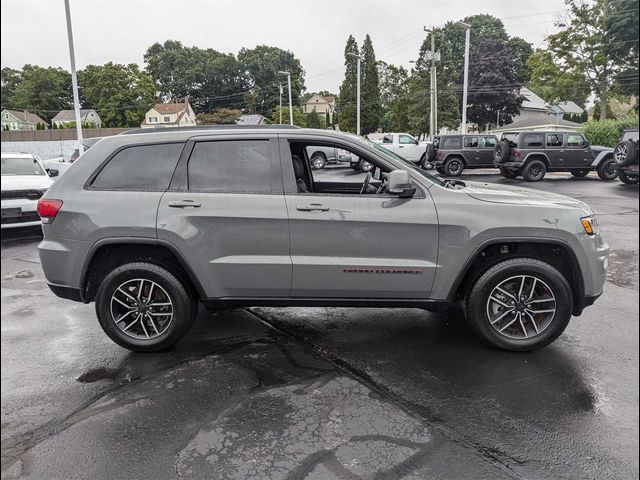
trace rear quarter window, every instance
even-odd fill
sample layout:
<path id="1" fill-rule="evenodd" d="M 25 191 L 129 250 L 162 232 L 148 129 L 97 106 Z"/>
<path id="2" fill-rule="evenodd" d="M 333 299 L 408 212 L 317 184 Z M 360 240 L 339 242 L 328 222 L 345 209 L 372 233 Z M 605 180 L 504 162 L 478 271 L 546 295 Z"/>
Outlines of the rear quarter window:
<path id="1" fill-rule="evenodd" d="M 526 134 L 523 138 L 523 142 L 522 142 L 524 147 L 542 147 L 544 144 L 544 136 L 541 134 Z"/>
<path id="2" fill-rule="evenodd" d="M 458 149 L 462 148 L 462 139 L 459 137 L 445 137 L 440 140 L 440 148 L 443 149 Z"/>
<path id="3" fill-rule="evenodd" d="M 95 177 L 91 184 L 92 188 L 104 190 L 159 191 L 167 190 L 184 144 L 183 143 L 139 145 L 126 147 L 116 152 Z"/>

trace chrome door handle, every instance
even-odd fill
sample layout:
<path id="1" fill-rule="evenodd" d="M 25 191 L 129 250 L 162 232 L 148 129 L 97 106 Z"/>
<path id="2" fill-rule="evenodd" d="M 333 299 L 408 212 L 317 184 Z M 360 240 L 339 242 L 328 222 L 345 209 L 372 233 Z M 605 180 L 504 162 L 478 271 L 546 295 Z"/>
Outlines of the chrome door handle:
<path id="1" fill-rule="evenodd" d="M 201 204 L 192 200 L 180 200 L 178 201 L 170 201 L 168 204 L 169 207 L 174 208 L 197 208 L 201 206 Z"/>
<path id="2" fill-rule="evenodd" d="M 299 205 L 295 208 L 299 211 L 329 211 L 330 209 L 331 208 L 320 204 L 313 203 L 315 204 L 311 204 Z"/>

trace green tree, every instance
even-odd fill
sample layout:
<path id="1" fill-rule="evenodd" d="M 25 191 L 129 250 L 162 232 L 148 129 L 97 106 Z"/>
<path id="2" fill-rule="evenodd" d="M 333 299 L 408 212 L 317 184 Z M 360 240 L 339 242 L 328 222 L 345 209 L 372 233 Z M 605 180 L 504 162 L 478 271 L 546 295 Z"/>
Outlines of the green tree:
<path id="1" fill-rule="evenodd" d="M 380 89 L 377 63 L 374 48 L 369 34 L 367 34 L 363 43 L 361 51 L 362 58 L 361 71 L 361 134 L 366 135 L 377 130 L 380 125 L 382 117 L 382 107 L 380 95 Z"/>
<path id="2" fill-rule="evenodd" d="M 508 40 L 508 45 L 511 51 L 514 66 L 516 82 L 526 85 L 531 80 L 531 70 L 527 62 L 533 51 L 532 44 L 521 38 L 517 37 L 513 37 Z"/>
<path id="3" fill-rule="evenodd" d="M 380 125 L 384 131 L 410 131 L 409 116 L 409 107 L 411 102 L 409 88 L 409 72 L 403 67 L 399 67 L 379 60 L 378 66 L 380 89 L 380 93 L 383 115 Z"/>
<path id="4" fill-rule="evenodd" d="M 259 45 L 252 49 L 241 49 L 238 55 L 238 60 L 246 73 L 249 87 L 254 93 L 260 97 L 260 101 L 256 105 L 256 111 L 260 113 L 271 112 L 279 103 L 279 83 L 283 82 L 286 91 L 286 76 L 278 73 L 280 71 L 287 71 L 291 74 L 292 97 L 293 104 L 298 104 L 299 95 L 305 90 L 304 81 L 304 71 L 299 61 L 292 52 L 265 45 Z"/>
<path id="5" fill-rule="evenodd" d="M 557 24 L 562 29 L 546 38 L 549 49 L 568 69 L 579 71 L 585 75 L 600 104 L 600 111 L 599 116 L 602 121 L 606 118 L 606 107 L 613 78 L 620 73 L 622 65 L 619 56 L 609 43 L 607 26 L 608 22 L 608 11 L 610 7 L 610 0 L 596 0 L 592 2 L 585 2 L 581 0 L 565 0 L 568 9 L 567 18 Z"/>
<path id="6" fill-rule="evenodd" d="M 1 99 L 2 105 L 12 107 L 13 105 L 13 97 L 17 86 L 21 80 L 21 72 L 12 68 L 6 67 L 0 71 Z"/>
<path id="7" fill-rule="evenodd" d="M 21 81 L 17 84 L 12 99 L 12 108 L 25 109 L 38 115 L 45 120 L 49 120 L 60 110 L 72 108 L 73 102 L 70 73 L 61 68 L 50 67 L 46 68 L 32 65 L 25 65 L 22 70 Z"/>
<path id="8" fill-rule="evenodd" d="M 293 115 L 294 125 L 300 127 L 306 127 L 307 123 L 304 114 L 298 109 L 294 107 L 293 110 Z M 280 109 L 278 105 L 272 112 L 270 119 L 272 123 L 279 124 L 280 116 Z M 282 120 L 283 124 L 289 124 L 289 107 L 282 107 Z"/>
<path id="9" fill-rule="evenodd" d="M 198 113 L 196 116 L 198 124 L 205 125 L 216 125 L 235 124 L 237 120 L 242 114 L 241 110 L 235 109 L 219 108 L 221 109 L 216 109 L 208 113 Z"/>
<path id="10" fill-rule="evenodd" d="M 315 108 L 314 108 L 311 113 L 307 114 L 306 120 L 306 124 L 308 128 L 312 128 L 319 129 L 324 128 L 323 122 L 321 118 Z"/>
<path id="11" fill-rule="evenodd" d="M 78 72 L 78 80 L 81 100 L 85 108 L 94 108 L 100 115 L 103 126 L 112 127 L 124 127 L 139 126 L 143 119 L 146 111 L 153 106 L 155 95 L 155 88 L 151 77 L 145 72 L 140 70 L 137 64 L 124 65 L 110 62 L 103 65 L 90 65 Z"/>
<path id="12" fill-rule="evenodd" d="M 340 130 L 355 133 L 356 131 L 356 78 L 357 72 L 356 59 L 350 56 L 350 54 L 359 55 L 358 45 L 354 37 L 350 35 L 347 40 L 344 51 L 345 61 L 345 75 L 339 91 L 339 97 L 337 105 L 338 113 L 338 121 Z"/>
<path id="13" fill-rule="evenodd" d="M 549 50 L 537 50 L 527 59 L 527 65 L 531 71 L 531 78 L 527 87 L 546 101 L 553 104 L 557 102 L 570 100 L 583 107 L 591 93 L 591 87 L 584 74 L 580 71 L 563 67 Z"/>

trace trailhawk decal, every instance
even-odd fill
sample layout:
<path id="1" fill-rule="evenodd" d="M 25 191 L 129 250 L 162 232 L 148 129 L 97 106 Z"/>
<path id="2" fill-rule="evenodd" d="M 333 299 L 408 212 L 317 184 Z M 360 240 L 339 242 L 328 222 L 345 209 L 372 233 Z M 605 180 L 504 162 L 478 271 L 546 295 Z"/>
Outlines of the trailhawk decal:
<path id="1" fill-rule="evenodd" d="M 377 274 L 421 274 L 424 272 L 422 270 L 408 269 L 397 268 L 393 269 L 385 268 L 374 269 L 352 268 L 343 269 L 343 273 L 354 273 Z"/>

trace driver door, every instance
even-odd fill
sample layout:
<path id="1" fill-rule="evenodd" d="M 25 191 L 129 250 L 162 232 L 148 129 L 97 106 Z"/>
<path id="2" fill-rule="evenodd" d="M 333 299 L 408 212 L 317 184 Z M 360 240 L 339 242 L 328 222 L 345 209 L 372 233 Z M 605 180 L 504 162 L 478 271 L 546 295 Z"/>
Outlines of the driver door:
<path id="1" fill-rule="evenodd" d="M 400 134 L 398 140 L 398 148 L 397 153 L 404 158 L 411 161 L 416 162 L 421 158 L 422 154 L 426 152 L 426 147 L 421 146 L 412 136 L 405 134 Z"/>
<path id="2" fill-rule="evenodd" d="M 415 197 L 402 199 L 388 194 L 360 194 L 359 190 L 367 175 L 347 168 L 333 170 L 332 183 L 342 182 L 345 186 L 341 193 L 329 192 L 318 186 L 318 171 L 311 172 L 307 165 L 309 192 L 299 193 L 292 164 L 290 142 L 283 139 L 281 143 L 281 154 L 285 184 L 285 201 L 288 211 L 290 231 L 290 252 L 292 263 L 292 284 L 291 293 L 292 297 L 333 299 L 342 298 L 375 299 L 386 298 L 404 299 L 411 298 L 428 299 L 436 269 L 438 242 L 438 225 L 435 207 L 427 189 L 419 186 Z M 337 146 L 368 160 L 373 160 L 346 144 Z"/>

